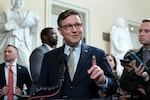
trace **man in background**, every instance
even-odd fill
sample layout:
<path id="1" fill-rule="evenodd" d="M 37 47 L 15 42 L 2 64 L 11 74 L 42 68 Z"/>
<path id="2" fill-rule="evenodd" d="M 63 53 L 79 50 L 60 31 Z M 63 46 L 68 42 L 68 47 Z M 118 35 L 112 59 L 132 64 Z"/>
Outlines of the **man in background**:
<path id="1" fill-rule="evenodd" d="M 120 85 L 121 89 L 126 90 L 124 91 L 130 92 L 128 93 L 132 95 L 129 97 L 133 100 L 149 100 L 150 96 L 150 18 L 148 18 L 143 20 L 142 21 L 139 30 L 139 40 L 142 45 L 142 47 L 137 51 L 135 51 L 136 55 L 146 64 L 148 68 L 144 68 L 144 65 L 140 64 L 141 65 L 137 65 L 137 61 L 134 60 L 129 63 L 124 64 L 124 70 L 122 75 L 120 79 Z M 120 97 L 125 97 L 127 95 L 123 96 Z M 129 53 L 127 51 L 127 54 L 125 56 Z M 129 98 L 126 97 L 128 100 Z"/>
<path id="2" fill-rule="evenodd" d="M 21 99 L 15 96 L 14 95 L 14 94 L 19 95 L 27 94 L 28 95 L 30 90 L 31 84 L 31 78 L 27 69 L 27 68 L 18 64 L 17 63 L 17 59 L 19 55 L 18 50 L 15 46 L 11 45 L 7 45 L 5 48 L 4 53 L 4 58 L 5 62 L 0 64 L 0 100 L 18 100 L 18 99 L 20 100 Z M 26 86 L 26 91 L 24 91 L 24 86 Z M 11 78 L 10 76 L 11 73 Z"/>
<path id="3" fill-rule="evenodd" d="M 17 63 L 22 65 L 28 68 L 29 71 L 29 57 L 32 51 L 37 45 L 37 39 L 39 24 L 39 20 L 40 20 L 39 16 L 35 11 L 29 10 L 28 11 L 24 10 L 25 0 L 8 0 L 11 1 L 12 8 L 9 9 L 5 11 L 0 14 L 0 62 L 3 62 L 2 54 L 3 49 L 9 44 L 13 45 L 18 48 L 19 52 L 19 54 L 21 54 L 18 58 L 18 59 Z"/>
<path id="4" fill-rule="evenodd" d="M 44 28 L 41 32 L 41 37 L 40 35 L 42 44 L 39 48 L 38 46 L 38 48 L 34 49 L 30 56 L 30 69 L 33 82 L 32 81 L 31 93 L 36 89 L 38 80 L 39 80 L 39 76 L 41 69 L 42 62 L 44 54 L 49 51 L 54 49 L 55 47 L 56 49 L 57 41 L 57 36 L 55 31 L 54 28 L 48 27 L 46 28 Z"/>

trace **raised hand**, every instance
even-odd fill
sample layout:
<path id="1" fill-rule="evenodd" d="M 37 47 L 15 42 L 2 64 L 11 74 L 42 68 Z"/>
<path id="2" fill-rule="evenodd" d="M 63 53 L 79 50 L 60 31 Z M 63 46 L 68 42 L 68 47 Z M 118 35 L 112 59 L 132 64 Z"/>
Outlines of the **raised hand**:
<path id="1" fill-rule="evenodd" d="M 96 62 L 96 58 L 94 54 L 92 57 L 92 67 L 91 65 L 90 69 L 88 69 L 87 73 L 89 74 L 91 79 L 94 79 L 97 83 L 102 84 L 106 83 L 105 82 L 105 76 L 103 70 L 98 66 L 97 66 Z"/>

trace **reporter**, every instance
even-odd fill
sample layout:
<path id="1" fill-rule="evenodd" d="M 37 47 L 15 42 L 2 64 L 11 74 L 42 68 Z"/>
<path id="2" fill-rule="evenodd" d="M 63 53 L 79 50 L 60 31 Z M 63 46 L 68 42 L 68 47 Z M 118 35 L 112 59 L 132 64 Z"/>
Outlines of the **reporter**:
<path id="1" fill-rule="evenodd" d="M 141 100 L 148 100 L 150 97 L 150 77 L 149 79 L 150 73 L 150 69 L 149 71 L 150 63 L 150 55 L 148 51 L 147 55 L 144 54 L 144 51 L 147 50 L 149 51 L 150 49 L 150 19 L 148 18 L 143 20 L 140 26 L 139 33 L 139 40 L 142 45 L 141 49 L 136 52 L 135 52 L 138 57 L 148 66 L 148 70 L 145 70 L 142 64 L 141 63 L 138 67 L 135 60 L 131 61 L 132 62 L 127 65 L 124 65 L 124 70 L 122 75 L 120 79 L 120 85 L 121 89 L 122 89 L 130 93 L 131 93 L 131 97 L 132 99 Z M 145 57 L 148 58 L 146 62 L 145 60 Z"/>

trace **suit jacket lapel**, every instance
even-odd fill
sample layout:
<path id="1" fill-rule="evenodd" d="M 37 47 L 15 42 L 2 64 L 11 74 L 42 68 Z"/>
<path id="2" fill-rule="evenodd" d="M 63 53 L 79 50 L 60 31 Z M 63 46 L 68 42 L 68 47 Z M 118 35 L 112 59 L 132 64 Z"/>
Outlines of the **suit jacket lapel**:
<path id="1" fill-rule="evenodd" d="M 82 70 L 86 68 L 87 70 L 87 66 L 82 65 L 85 64 L 87 61 L 89 52 L 88 47 L 88 46 L 84 44 L 80 45 L 82 46 L 81 49 L 82 47 L 81 52 L 78 64 L 77 63 L 77 67 L 74 77 L 75 81 L 79 76 L 83 76 L 85 74 L 81 73 Z M 87 58 L 87 59 L 86 60 L 86 58 Z M 80 75 L 81 74 L 83 75 Z"/>
<path id="2" fill-rule="evenodd" d="M 141 58 L 139 59 L 143 60 L 142 57 L 143 48 L 144 47 L 140 48 L 138 52 L 137 51 L 137 55 Z"/>
<path id="3" fill-rule="evenodd" d="M 17 84 L 16 82 L 17 86 L 20 86 L 20 82 L 19 82 L 22 76 L 21 75 L 22 71 L 21 70 L 22 68 L 17 64 L 16 68 L 17 66 Z"/>

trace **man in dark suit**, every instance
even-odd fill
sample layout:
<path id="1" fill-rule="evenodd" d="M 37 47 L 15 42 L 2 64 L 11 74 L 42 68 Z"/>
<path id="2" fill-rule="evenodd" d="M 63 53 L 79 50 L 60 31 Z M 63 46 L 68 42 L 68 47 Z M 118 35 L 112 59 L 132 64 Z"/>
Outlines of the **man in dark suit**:
<path id="1" fill-rule="evenodd" d="M 34 92 L 37 87 L 37 85 L 41 69 L 43 57 L 45 53 L 56 48 L 57 42 L 57 35 L 54 29 L 50 27 L 46 27 L 48 28 L 44 28 L 41 32 L 41 36 L 40 34 L 42 44 L 41 46 L 33 50 L 30 56 L 30 68 L 32 79 L 31 93 Z"/>
<path id="2" fill-rule="evenodd" d="M 8 78 L 9 80 L 8 76 L 10 75 L 8 75 L 10 68 L 9 64 L 10 65 L 11 63 L 13 75 L 13 94 L 19 95 L 23 95 L 23 93 L 25 94 L 29 94 L 30 89 L 31 85 L 31 78 L 28 71 L 26 67 L 22 66 L 17 64 L 17 58 L 19 54 L 18 55 L 18 50 L 15 46 L 11 45 L 7 45 L 4 52 L 4 57 L 5 63 L 0 64 L 0 90 L 1 88 L 0 95 L 0 99 L 2 100 L 4 100 L 2 99 L 7 100 L 9 91 L 11 91 L 11 90 L 8 84 Z M 15 100 L 19 98 L 15 96 L 14 97 L 13 95 L 13 100 Z M 24 86 L 26 86 L 26 91 L 24 91 Z"/>
<path id="3" fill-rule="evenodd" d="M 142 64 L 138 65 L 137 66 L 137 62 L 134 60 L 132 61 L 128 64 L 124 64 L 124 70 L 122 75 L 120 79 L 120 85 L 121 89 L 125 90 L 127 93 L 128 91 L 130 95 L 131 93 L 131 97 L 129 97 L 133 100 L 149 100 L 150 96 L 150 18 L 145 18 L 147 19 L 142 20 L 142 22 L 139 29 L 139 40 L 142 45 L 142 47 L 138 50 L 134 51 L 139 58 L 146 64 L 148 68 L 145 69 Z M 120 97 L 123 97 L 129 99 L 126 95 L 124 95 Z M 145 55 L 144 52 L 146 50 L 148 50 L 147 54 Z M 145 59 L 145 56 L 146 56 L 147 59 Z M 126 57 L 126 56 L 128 53 L 124 56 Z"/>
<path id="4" fill-rule="evenodd" d="M 99 96 L 98 91 L 101 90 L 105 93 L 110 95 L 115 93 L 118 85 L 116 80 L 112 73 L 111 69 L 106 59 L 106 57 L 104 51 L 100 49 L 87 45 L 81 41 L 82 38 L 83 28 L 80 15 L 77 11 L 70 9 L 61 13 L 58 18 L 58 30 L 62 35 L 64 38 L 64 42 L 65 44 L 61 47 L 51 51 L 45 54 L 43 61 L 42 66 L 40 77 L 40 80 L 38 84 L 39 87 L 43 87 L 47 86 L 48 87 L 55 86 L 59 81 L 62 76 L 61 71 L 63 67 L 67 69 L 64 74 L 64 80 L 62 84 L 59 94 L 58 91 L 51 94 L 50 97 L 53 98 L 74 98 L 78 99 L 89 98 L 98 98 Z M 73 65 L 74 71 L 71 71 L 75 74 L 74 75 L 73 79 L 70 78 L 69 66 L 64 66 L 62 65 L 67 65 L 67 59 L 70 60 L 64 55 L 69 55 L 70 51 L 69 47 L 73 47 L 73 53 L 74 63 Z"/>

